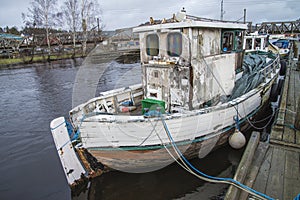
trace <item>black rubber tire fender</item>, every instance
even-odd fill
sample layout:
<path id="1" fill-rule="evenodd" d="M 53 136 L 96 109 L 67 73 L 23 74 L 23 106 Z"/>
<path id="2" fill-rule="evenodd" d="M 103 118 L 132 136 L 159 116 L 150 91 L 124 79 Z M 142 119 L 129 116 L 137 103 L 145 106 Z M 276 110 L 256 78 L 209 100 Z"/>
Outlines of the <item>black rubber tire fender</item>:
<path id="1" fill-rule="evenodd" d="M 285 76 L 286 72 L 286 62 L 283 60 L 280 61 L 281 67 L 279 73 L 280 76 Z"/>
<path id="2" fill-rule="evenodd" d="M 278 91 L 277 90 L 278 94 L 279 95 L 280 95 L 284 84 L 284 79 L 280 79 L 278 83 L 277 89 Z"/>
<path id="3" fill-rule="evenodd" d="M 276 102 L 278 97 L 278 84 L 277 83 L 273 83 L 271 88 L 270 95 L 270 101 L 272 102 Z"/>

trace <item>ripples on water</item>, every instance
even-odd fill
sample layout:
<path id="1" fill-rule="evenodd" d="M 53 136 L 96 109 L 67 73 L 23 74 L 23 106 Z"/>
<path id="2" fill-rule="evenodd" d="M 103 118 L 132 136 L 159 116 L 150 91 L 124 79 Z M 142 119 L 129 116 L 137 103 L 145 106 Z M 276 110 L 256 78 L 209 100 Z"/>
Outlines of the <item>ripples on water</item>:
<path id="1" fill-rule="evenodd" d="M 48 64 L 36 64 L 25 68 L 6 70 L 0 70 L 0 119 L 1 123 L 0 128 L 0 199 L 71 199 L 71 194 L 61 167 L 50 131 L 49 124 L 52 119 L 61 116 L 66 116 L 72 105 L 72 94 L 74 81 L 82 60 L 75 62 L 70 60 L 55 62 Z M 94 198 L 98 197 L 102 199 L 128 199 L 137 198 L 148 199 L 152 197 L 156 199 L 170 199 L 183 196 L 187 193 L 197 189 L 202 183 L 197 180 L 193 179 L 175 165 L 160 171 L 146 174 L 128 174 L 117 172 L 105 175 L 95 180 L 92 184 L 91 191 L 80 195 L 79 199 Z M 141 79 L 139 64 L 120 64 L 113 62 L 107 65 L 103 76 L 99 78 L 97 93 L 102 91 L 138 83 Z M 225 165 L 219 168 L 215 175 L 231 165 L 226 161 L 221 162 Z M 216 156 L 211 159 L 223 159 Z"/>
<path id="2" fill-rule="evenodd" d="M 0 104 L 0 152 L 1 156 L 0 167 L 1 180 L 0 189 L 0 199 L 53 199 L 57 196 L 60 200 L 62 196 L 69 197 L 68 188 L 63 177 L 62 171 L 59 167 L 59 161 L 57 157 L 49 129 L 49 122 L 55 117 L 65 114 L 70 108 L 70 95 L 72 91 L 72 83 L 76 74 L 77 68 L 72 66 L 76 63 L 70 62 L 64 63 L 66 68 L 60 68 L 60 63 L 45 64 L 45 65 L 26 66 L 26 68 L 7 70 L 0 70 L 0 89 L 1 93 Z"/>

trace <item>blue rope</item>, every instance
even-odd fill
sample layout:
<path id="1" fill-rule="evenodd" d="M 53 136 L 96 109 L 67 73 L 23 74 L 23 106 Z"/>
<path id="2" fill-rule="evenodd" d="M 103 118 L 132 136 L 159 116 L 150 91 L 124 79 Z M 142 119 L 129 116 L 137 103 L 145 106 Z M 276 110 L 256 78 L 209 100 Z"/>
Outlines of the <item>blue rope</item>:
<path id="1" fill-rule="evenodd" d="M 69 141 L 68 141 L 59 148 L 56 150 L 58 151 L 63 148 L 70 142 L 71 142 L 71 143 L 75 141 L 79 138 L 80 132 L 79 128 L 78 129 L 76 132 L 74 132 L 72 127 L 70 123 L 69 122 L 65 120 L 65 121 L 60 124 L 54 128 L 51 128 L 51 130 L 54 130 L 64 124 L 66 124 L 66 126 L 70 139 Z M 82 119 L 81 119 L 79 127 L 80 127 L 82 124 L 84 119 L 86 118 L 84 114 Z"/>
<path id="2" fill-rule="evenodd" d="M 53 128 L 50 129 L 53 130 L 54 130 L 58 128 L 62 125 L 66 123 L 66 121 L 63 121 L 62 123 Z"/>
<path id="3" fill-rule="evenodd" d="M 78 139 L 80 134 L 80 128 L 83 122 L 86 117 L 87 116 L 83 114 L 83 116 L 78 127 L 77 131 L 76 132 L 72 130 L 72 135 L 71 133 L 70 138 L 72 142 Z"/>
<path id="4" fill-rule="evenodd" d="M 190 167 L 196 172 L 202 176 L 207 178 L 210 179 L 218 181 L 225 181 L 232 182 L 238 185 L 243 188 L 252 192 L 269 200 L 274 200 L 274 199 L 268 196 L 253 189 L 231 178 L 223 178 L 211 176 L 204 173 L 200 171 L 195 167 L 186 159 L 178 148 L 172 137 L 170 132 L 168 128 L 166 123 L 162 117 L 161 117 L 164 127 L 169 137 L 170 138 L 172 143 L 176 150 L 179 154 L 180 156 L 189 166 Z M 297 198 L 296 200 L 298 200 Z"/>

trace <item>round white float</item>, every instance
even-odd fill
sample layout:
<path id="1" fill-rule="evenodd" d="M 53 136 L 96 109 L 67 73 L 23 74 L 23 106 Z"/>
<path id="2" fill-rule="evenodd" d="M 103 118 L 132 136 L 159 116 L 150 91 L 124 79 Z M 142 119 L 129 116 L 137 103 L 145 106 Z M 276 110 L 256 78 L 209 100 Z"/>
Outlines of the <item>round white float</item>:
<path id="1" fill-rule="evenodd" d="M 231 147 L 235 149 L 239 149 L 243 147 L 245 145 L 246 141 L 246 139 L 244 135 L 237 129 L 236 129 L 234 133 L 229 137 L 229 143 Z"/>

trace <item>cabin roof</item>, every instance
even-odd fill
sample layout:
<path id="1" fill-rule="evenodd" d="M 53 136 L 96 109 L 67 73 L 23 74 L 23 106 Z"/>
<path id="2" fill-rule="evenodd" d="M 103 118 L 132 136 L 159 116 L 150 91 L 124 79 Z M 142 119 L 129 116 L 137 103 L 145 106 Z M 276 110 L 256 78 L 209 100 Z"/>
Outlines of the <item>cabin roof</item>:
<path id="1" fill-rule="evenodd" d="M 239 29 L 246 30 L 247 28 L 247 24 L 238 23 L 222 21 L 201 21 L 189 20 L 190 19 L 180 22 L 156 24 L 152 25 L 140 26 L 133 29 L 133 32 L 139 33 L 140 32 L 146 32 L 158 30 L 169 29 L 188 28 L 216 28 L 235 29 Z"/>

